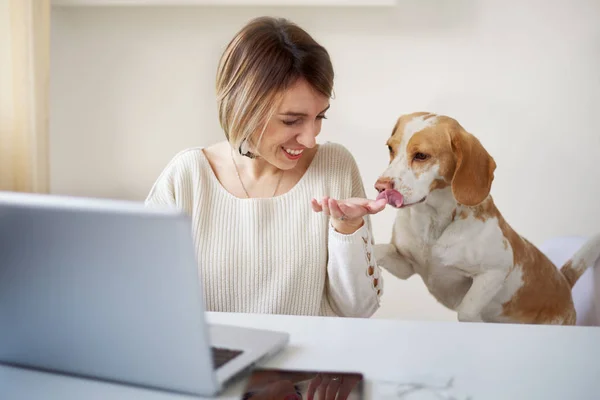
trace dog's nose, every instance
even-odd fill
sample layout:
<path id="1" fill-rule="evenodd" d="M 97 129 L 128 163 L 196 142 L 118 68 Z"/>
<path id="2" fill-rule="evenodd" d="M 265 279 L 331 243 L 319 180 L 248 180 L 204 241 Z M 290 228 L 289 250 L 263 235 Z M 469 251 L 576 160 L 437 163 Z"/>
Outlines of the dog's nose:
<path id="1" fill-rule="evenodd" d="M 375 184 L 375 189 L 380 193 L 386 190 L 395 188 L 392 180 L 388 178 L 379 178 Z"/>

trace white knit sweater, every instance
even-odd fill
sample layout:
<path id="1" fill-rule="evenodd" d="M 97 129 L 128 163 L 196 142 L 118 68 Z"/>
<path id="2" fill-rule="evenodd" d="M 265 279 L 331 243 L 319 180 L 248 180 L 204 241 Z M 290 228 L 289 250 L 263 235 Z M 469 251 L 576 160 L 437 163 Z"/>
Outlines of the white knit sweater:
<path id="1" fill-rule="evenodd" d="M 366 196 L 354 157 L 341 145 L 328 142 L 320 145 L 307 171 L 298 183 L 288 192 L 273 198 L 259 199 L 243 199 L 233 196 L 220 184 L 201 148 L 191 148 L 177 154 L 158 177 L 146 200 L 147 206 L 176 206 L 191 216 L 193 233 L 206 308 L 210 311 L 363 317 L 370 317 L 378 308 L 383 286 L 380 270 L 375 261 L 370 219 L 366 217 L 364 226 L 352 235 L 339 234 L 330 224 L 328 216 L 312 211 L 310 199 L 328 196 L 337 199 Z"/>

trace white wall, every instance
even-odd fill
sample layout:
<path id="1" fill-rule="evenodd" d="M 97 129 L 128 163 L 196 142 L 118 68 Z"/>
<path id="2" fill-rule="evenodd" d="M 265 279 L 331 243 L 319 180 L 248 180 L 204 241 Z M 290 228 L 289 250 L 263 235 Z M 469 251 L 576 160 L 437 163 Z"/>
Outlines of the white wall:
<path id="1" fill-rule="evenodd" d="M 369 195 L 375 195 L 372 185 L 388 161 L 384 144 L 399 114 L 419 110 L 448 113 L 479 137 L 499 164 L 492 192 L 501 211 L 516 230 L 537 244 L 550 236 L 600 232 L 599 194 L 600 112 L 600 1 L 592 0 L 506 2 L 487 0 L 399 0 L 395 9 L 333 8 L 119 8 L 101 9 L 54 8 L 52 22 L 51 132 L 51 178 L 52 192 L 142 200 L 164 165 L 180 149 L 221 140 L 214 99 L 214 78 L 219 55 L 230 38 L 250 17 L 266 14 L 290 17 L 329 49 L 336 69 L 336 96 L 320 139 L 342 142 L 356 155 Z M 426 319 L 455 319 L 454 314 L 437 305 L 416 276 L 405 283 L 386 275 L 384 304 L 377 316 Z M 390 209 L 373 218 L 376 241 L 388 241 L 395 212 Z"/>

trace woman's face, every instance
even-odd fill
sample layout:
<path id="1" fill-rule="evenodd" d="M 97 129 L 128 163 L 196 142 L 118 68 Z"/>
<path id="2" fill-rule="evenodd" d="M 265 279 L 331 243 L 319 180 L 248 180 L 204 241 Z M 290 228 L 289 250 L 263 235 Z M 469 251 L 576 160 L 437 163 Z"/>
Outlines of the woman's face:
<path id="1" fill-rule="evenodd" d="M 280 169 L 286 170 L 294 168 L 303 156 L 304 150 L 316 147 L 316 138 L 320 132 L 322 121 L 325 117 L 325 113 L 329 107 L 329 99 L 312 88 L 305 80 L 301 79 L 297 82 L 285 93 L 281 103 L 269 121 L 262 138 L 258 144 L 258 153 L 266 161 Z"/>

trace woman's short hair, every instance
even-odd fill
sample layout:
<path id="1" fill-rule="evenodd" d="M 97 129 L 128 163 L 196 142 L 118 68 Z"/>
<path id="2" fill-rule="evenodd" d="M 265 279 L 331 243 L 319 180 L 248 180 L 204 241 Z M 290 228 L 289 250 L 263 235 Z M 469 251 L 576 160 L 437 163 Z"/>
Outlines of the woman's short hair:
<path id="1" fill-rule="evenodd" d="M 261 17 L 249 21 L 234 37 L 225 49 L 218 66 L 216 86 L 219 120 L 227 138 L 234 148 L 239 148 L 240 144 L 256 132 L 263 132 L 267 124 L 284 92 L 299 79 L 304 79 L 318 92 L 330 98 L 333 91 L 334 72 L 328 52 L 305 31 L 295 24 L 283 18 Z"/>

